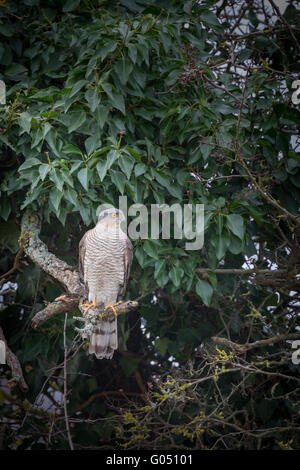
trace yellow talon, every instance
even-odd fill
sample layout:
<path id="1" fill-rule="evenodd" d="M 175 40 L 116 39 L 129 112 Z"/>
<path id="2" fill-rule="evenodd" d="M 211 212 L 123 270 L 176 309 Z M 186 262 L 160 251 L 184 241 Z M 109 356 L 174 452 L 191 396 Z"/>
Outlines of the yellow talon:
<path id="1" fill-rule="evenodd" d="M 84 310 L 83 315 L 86 315 L 89 309 L 97 306 L 96 299 L 95 297 L 94 300 L 92 303 L 80 303 L 80 306 L 84 307 L 88 307 Z"/>
<path id="2" fill-rule="evenodd" d="M 115 306 L 121 304 L 119 303 L 123 303 L 120 301 L 118 302 L 114 304 L 113 305 L 110 301 L 109 305 L 108 303 L 104 309 L 104 311 L 105 311 L 110 308 L 113 310 L 115 317 L 119 316 L 118 315 L 117 310 L 116 312 Z"/>

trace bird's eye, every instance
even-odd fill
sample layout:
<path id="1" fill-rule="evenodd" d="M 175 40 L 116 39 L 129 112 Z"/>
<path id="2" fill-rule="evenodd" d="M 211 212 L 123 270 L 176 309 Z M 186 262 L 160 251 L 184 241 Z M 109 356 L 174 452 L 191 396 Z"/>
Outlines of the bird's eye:
<path id="1" fill-rule="evenodd" d="M 118 213 L 112 213 L 112 217 L 116 218 L 117 216 L 118 218 Z"/>

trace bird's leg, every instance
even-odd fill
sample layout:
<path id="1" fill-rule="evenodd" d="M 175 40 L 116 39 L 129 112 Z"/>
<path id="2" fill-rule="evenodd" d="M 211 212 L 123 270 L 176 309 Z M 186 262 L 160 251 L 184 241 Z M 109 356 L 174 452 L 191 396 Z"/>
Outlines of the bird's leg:
<path id="1" fill-rule="evenodd" d="M 79 304 L 83 307 L 86 307 L 85 311 L 84 309 L 83 315 L 86 315 L 89 309 L 97 306 L 96 299 L 96 297 L 94 297 L 94 301 L 91 303 L 81 303 Z"/>
<path id="2" fill-rule="evenodd" d="M 120 301 L 118 302 L 114 304 L 113 304 L 110 302 L 108 303 L 104 309 L 104 311 L 105 311 L 110 308 L 113 310 L 115 316 L 116 318 L 118 314 L 115 308 L 115 306 L 116 306 L 122 303 L 122 301 Z"/>

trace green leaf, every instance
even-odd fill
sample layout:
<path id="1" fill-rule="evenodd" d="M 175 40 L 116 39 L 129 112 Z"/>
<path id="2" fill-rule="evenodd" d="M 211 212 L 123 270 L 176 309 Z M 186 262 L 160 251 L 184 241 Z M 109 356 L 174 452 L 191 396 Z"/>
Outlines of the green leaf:
<path id="1" fill-rule="evenodd" d="M 230 240 L 230 242 L 228 247 L 229 251 L 233 254 L 236 255 L 240 254 L 243 250 L 244 247 L 243 242 L 242 240 L 234 235 L 231 235 Z"/>
<path id="2" fill-rule="evenodd" d="M 43 132 L 41 128 L 38 128 L 36 132 L 32 143 L 31 148 L 33 148 L 39 145 L 43 138 Z"/>
<path id="3" fill-rule="evenodd" d="M 101 60 L 104 61 L 108 54 L 112 52 L 117 48 L 118 42 L 119 41 L 114 40 L 108 41 L 110 40 L 106 40 L 100 50 L 100 52 Z"/>
<path id="4" fill-rule="evenodd" d="M 200 16 L 201 17 L 201 21 L 203 21 L 209 25 L 212 26 L 220 26 L 220 23 L 216 15 L 212 12 L 208 10 L 204 11 L 203 11 Z"/>
<path id="5" fill-rule="evenodd" d="M 63 6 L 63 11 L 65 12 L 69 12 L 74 10 L 80 4 L 80 0 L 67 0 Z"/>
<path id="6" fill-rule="evenodd" d="M 122 85 L 126 85 L 126 84 L 133 69 L 133 65 L 130 60 L 124 57 L 120 58 L 116 64 L 115 63 L 114 69 L 118 77 L 122 84 Z"/>
<path id="7" fill-rule="evenodd" d="M 11 206 L 9 200 L 5 197 L 0 200 L 0 215 L 6 222 L 11 212 Z"/>
<path id="8" fill-rule="evenodd" d="M 18 171 L 22 171 L 37 165 L 40 165 L 41 163 L 41 161 L 34 157 L 26 159 L 24 163 L 19 167 Z"/>
<path id="9" fill-rule="evenodd" d="M 83 162 L 84 161 L 79 160 L 77 161 L 75 161 L 72 165 L 71 169 L 70 170 L 70 174 L 71 174 L 77 171 L 80 166 L 82 166 Z"/>
<path id="10" fill-rule="evenodd" d="M 20 64 L 14 63 L 10 65 L 6 68 L 6 71 L 5 71 L 7 75 L 15 75 L 22 74 L 26 72 L 27 72 L 27 68 L 24 65 Z"/>
<path id="11" fill-rule="evenodd" d="M 68 133 L 74 132 L 76 130 L 85 122 L 86 118 L 86 113 L 83 111 L 77 111 L 79 112 L 75 112 L 71 115 L 70 124 L 68 129 Z"/>
<path id="12" fill-rule="evenodd" d="M 86 80 L 81 80 L 77 82 L 72 89 L 69 95 L 69 99 L 70 98 L 77 94 L 80 90 L 85 84 L 90 83 Z"/>
<path id="13" fill-rule="evenodd" d="M 50 180 L 54 182 L 57 187 L 59 191 L 62 191 L 64 183 L 64 181 L 60 173 L 60 170 L 52 168 L 49 176 Z"/>
<path id="14" fill-rule="evenodd" d="M 168 271 L 161 271 L 158 275 L 156 279 L 157 285 L 160 287 L 164 287 L 169 281 L 169 276 L 167 272 Z"/>
<path id="15" fill-rule="evenodd" d="M 51 125 L 47 122 L 42 125 L 42 129 L 43 139 L 45 138 L 48 133 L 51 129 Z"/>
<path id="16" fill-rule="evenodd" d="M 44 181 L 47 175 L 51 169 L 52 168 L 51 165 L 47 164 L 42 164 L 39 168 L 39 173 L 42 181 Z"/>
<path id="17" fill-rule="evenodd" d="M 123 173 L 114 170 L 110 170 L 111 179 L 115 186 L 118 188 L 119 191 L 123 196 L 125 187 L 126 179 Z"/>
<path id="18" fill-rule="evenodd" d="M 101 182 L 103 181 L 107 173 L 108 169 L 107 161 L 105 160 L 101 160 L 97 163 L 96 168 Z"/>
<path id="19" fill-rule="evenodd" d="M 125 104 L 124 100 L 123 95 L 114 88 L 111 84 L 107 83 L 102 83 L 102 87 L 105 92 L 110 99 L 111 103 L 114 107 L 118 109 L 125 115 Z"/>
<path id="20" fill-rule="evenodd" d="M 184 270 L 181 268 L 180 268 L 173 266 L 170 271 L 169 273 L 169 277 L 174 285 L 175 287 L 179 287 L 181 283 L 181 280 L 184 274 Z"/>
<path id="21" fill-rule="evenodd" d="M 55 187 L 51 189 L 49 198 L 55 210 L 58 211 L 63 194 L 58 188 Z"/>
<path id="22" fill-rule="evenodd" d="M 99 103 L 98 90 L 98 88 L 93 88 L 95 89 L 90 89 L 86 91 L 85 96 L 85 98 L 89 105 L 91 112 L 94 113 Z"/>
<path id="23" fill-rule="evenodd" d="M 237 214 L 231 214 L 227 216 L 227 221 L 226 219 L 227 226 L 232 233 L 242 240 L 244 236 L 245 229 L 244 228 L 244 222 L 242 216 L 241 216 Z"/>
<path id="24" fill-rule="evenodd" d="M 216 245 L 216 254 L 217 260 L 221 260 L 224 256 L 226 252 L 227 248 L 229 244 L 229 238 L 226 232 L 225 234 L 222 234 L 217 237 L 215 247 Z"/>
<path id="25" fill-rule="evenodd" d="M 143 251 L 142 247 L 137 247 L 134 251 L 134 255 L 138 262 L 142 268 L 144 267 L 145 255 L 144 251 Z"/>
<path id="26" fill-rule="evenodd" d="M 62 152 L 67 155 L 78 155 L 82 157 L 83 156 L 81 150 L 77 147 L 71 144 L 67 144 L 62 148 Z"/>
<path id="27" fill-rule="evenodd" d="M 120 168 L 126 176 L 129 181 L 132 172 L 133 166 L 134 168 L 135 161 L 132 157 L 122 154 L 118 160 L 118 164 Z"/>
<path id="28" fill-rule="evenodd" d="M 157 250 L 157 246 L 154 242 L 150 240 L 146 240 L 143 245 L 143 250 L 151 257 L 157 259 L 159 258 Z"/>
<path id="29" fill-rule="evenodd" d="M 154 278 L 155 276 L 156 280 L 160 274 L 164 271 L 166 266 L 166 262 L 165 259 L 159 259 L 155 264 Z"/>
<path id="30" fill-rule="evenodd" d="M 77 202 L 76 207 L 78 208 L 83 221 L 87 226 L 90 224 L 91 220 L 90 214 L 91 210 L 90 206 L 88 206 L 78 201 Z"/>
<path id="31" fill-rule="evenodd" d="M 22 114 L 21 112 L 18 122 L 19 124 L 22 129 L 21 135 L 24 131 L 25 132 L 29 134 L 30 133 L 32 116 L 27 112 L 23 112 Z"/>
<path id="32" fill-rule="evenodd" d="M 165 356 L 166 353 L 168 348 L 169 340 L 168 338 L 157 338 L 155 341 L 155 349 L 161 356 Z"/>
<path id="33" fill-rule="evenodd" d="M 208 158 L 213 149 L 213 147 L 209 145 L 203 144 L 200 145 L 200 150 L 204 160 L 206 163 L 206 161 Z"/>
<path id="34" fill-rule="evenodd" d="M 135 176 L 138 177 L 145 173 L 147 170 L 147 166 L 142 163 L 140 163 L 136 165 L 134 169 Z"/>
<path id="35" fill-rule="evenodd" d="M 83 187 L 86 191 L 88 191 L 89 183 L 89 179 L 90 177 L 89 172 L 89 168 L 85 167 L 78 172 L 77 177 Z"/>
<path id="36" fill-rule="evenodd" d="M 73 188 L 74 186 L 73 178 L 72 177 L 69 171 L 63 169 L 59 171 L 61 172 L 60 173 L 61 177 L 64 181 L 66 183 Z"/>
<path id="37" fill-rule="evenodd" d="M 87 154 L 88 155 L 89 155 L 97 148 L 101 147 L 101 140 L 100 140 L 98 135 L 96 134 L 89 137 L 85 140 L 85 147 Z"/>
<path id="38" fill-rule="evenodd" d="M 221 235 L 223 226 L 224 217 L 222 215 L 218 214 L 217 217 L 217 231 L 218 235 Z"/>
<path id="39" fill-rule="evenodd" d="M 65 199 L 71 203 L 76 207 L 78 202 L 77 196 L 77 192 L 73 189 L 72 188 L 68 188 L 64 191 L 64 195 Z"/>
<path id="40" fill-rule="evenodd" d="M 137 50 L 135 45 L 131 43 L 129 44 L 128 45 L 128 54 L 133 64 L 137 63 L 136 62 L 137 54 Z"/>
<path id="41" fill-rule="evenodd" d="M 206 281 L 202 280 L 198 280 L 197 284 L 196 285 L 196 292 L 197 294 L 202 300 L 206 306 L 210 306 L 213 290 L 212 286 Z"/>
<path id="42" fill-rule="evenodd" d="M 96 107 L 94 117 L 95 115 L 95 119 L 99 125 L 100 129 L 103 129 L 104 126 L 107 121 L 108 116 L 109 112 L 109 108 L 106 106 L 101 105 Z"/>
<path id="43" fill-rule="evenodd" d="M 141 162 L 141 157 L 138 149 L 134 147 L 128 146 L 127 145 L 126 149 L 130 154 L 131 155 L 134 157 L 137 162 Z"/>
<path id="44" fill-rule="evenodd" d="M 47 134 L 45 138 L 45 139 L 48 144 L 50 148 L 57 157 L 60 157 L 60 153 L 57 147 L 58 141 L 58 135 L 56 130 L 52 128 Z"/>

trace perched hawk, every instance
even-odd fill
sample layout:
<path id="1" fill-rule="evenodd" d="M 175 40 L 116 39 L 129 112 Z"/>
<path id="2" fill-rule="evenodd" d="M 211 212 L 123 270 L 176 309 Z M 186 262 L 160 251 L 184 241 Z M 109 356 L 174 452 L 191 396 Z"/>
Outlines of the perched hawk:
<path id="1" fill-rule="evenodd" d="M 90 308 L 96 306 L 101 308 L 112 307 L 124 296 L 128 280 L 133 254 L 133 248 L 131 242 L 120 226 L 121 222 L 126 220 L 122 211 L 114 208 L 110 208 L 101 212 L 98 217 L 98 221 L 95 227 L 87 232 L 80 241 L 79 248 L 79 271 L 87 289 L 89 304 L 86 304 L 87 308 L 84 313 Z M 89 353 L 95 354 L 98 359 L 106 358 L 111 359 L 115 350 L 118 346 L 117 323 L 117 317 L 104 320 L 99 320 L 90 338 Z"/>

